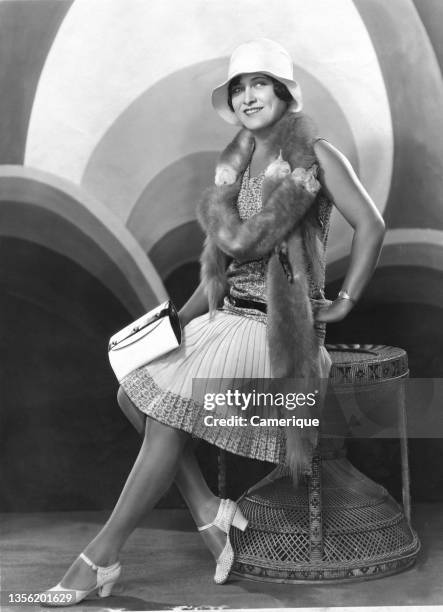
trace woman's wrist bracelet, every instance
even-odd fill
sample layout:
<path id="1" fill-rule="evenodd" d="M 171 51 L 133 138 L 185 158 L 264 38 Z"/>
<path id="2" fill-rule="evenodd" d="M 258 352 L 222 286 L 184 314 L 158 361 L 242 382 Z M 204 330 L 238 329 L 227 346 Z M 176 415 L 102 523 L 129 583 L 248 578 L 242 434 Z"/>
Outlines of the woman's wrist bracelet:
<path id="1" fill-rule="evenodd" d="M 348 292 L 347 291 L 342 289 L 343 290 L 340 290 L 337 297 L 343 299 L 344 299 L 351 301 L 354 305 L 356 302 L 356 300 L 350 296 Z"/>

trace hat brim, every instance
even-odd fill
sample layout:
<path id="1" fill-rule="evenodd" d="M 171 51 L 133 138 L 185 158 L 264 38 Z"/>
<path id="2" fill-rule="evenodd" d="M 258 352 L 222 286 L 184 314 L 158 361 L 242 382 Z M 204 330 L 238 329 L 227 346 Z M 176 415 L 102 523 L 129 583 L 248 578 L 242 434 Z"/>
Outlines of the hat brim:
<path id="1" fill-rule="evenodd" d="M 211 98 L 213 107 L 220 116 L 227 122 L 233 125 L 242 125 L 241 122 L 230 108 L 228 104 L 228 90 L 230 81 L 241 73 L 230 76 L 226 81 L 213 90 Z M 293 99 L 289 106 L 291 112 L 297 112 L 301 111 L 303 106 L 301 89 L 299 85 L 296 81 L 277 76 L 269 71 L 263 70 L 260 73 L 270 76 L 285 85 L 290 93 Z"/>

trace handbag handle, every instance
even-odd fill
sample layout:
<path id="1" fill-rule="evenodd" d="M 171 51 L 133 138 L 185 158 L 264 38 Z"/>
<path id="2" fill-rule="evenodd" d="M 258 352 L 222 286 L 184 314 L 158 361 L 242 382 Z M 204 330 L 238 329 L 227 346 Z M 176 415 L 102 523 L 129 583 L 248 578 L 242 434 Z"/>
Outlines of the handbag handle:
<path id="1" fill-rule="evenodd" d="M 165 319 L 161 318 L 156 324 L 148 325 L 145 332 L 140 336 L 138 332 L 130 336 L 125 340 L 123 340 L 109 349 L 110 351 L 114 351 L 119 350 L 139 341 L 142 338 L 146 336 L 155 330 Z"/>

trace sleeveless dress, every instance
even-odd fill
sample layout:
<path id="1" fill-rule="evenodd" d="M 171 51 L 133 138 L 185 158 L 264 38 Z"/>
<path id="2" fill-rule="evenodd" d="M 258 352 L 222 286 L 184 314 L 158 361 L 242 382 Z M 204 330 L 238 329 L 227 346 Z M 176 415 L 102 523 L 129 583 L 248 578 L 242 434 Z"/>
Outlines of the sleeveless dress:
<path id="1" fill-rule="evenodd" d="M 283 429 L 278 427 L 252 426 L 248 421 L 246 412 L 231 402 L 205 402 L 205 393 L 222 393 L 242 387 L 243 380 L 271 379 L 272 375 L 266 336 L 267 315 L 259 310 L 235 307 L 226 297 L 223 306 L 211 317 L 208 313 L 194 319 L 183 329 L 182 344 L 178 349 L 136 370 L 123 379 L 121 385 L 135 406 L 145 414 L 165 424 L 185 431 L 232 453 L 272 463 L 283 463 L 285 456 L 285 437 Z M 227 272 L 231 296 L 266 303 L 266 269 L 268 258 L 242 263 L 232 260 Z M 237 204 L 240 217 L 246 219 L 258 212 L 262 205 L 261 193 L 264 173 L 250 178 L 248 168 L 244 174 Z M 326 243 L 331 203 L 327 199 L 319 207 L 319 222 L 323 228 L 324 247 Z M 331 360 L 321 341 L 318 359 L 322 378 L 328 378 Z M 309 286 L 312 304 L 325 302 L 321 288 Z M 210 425 L 217 419 L 230 419 L 235 425 Z M 318 325 L 318 336 L 324 336 L 324 326 Z M 239 417 L 245 417 L 246 424 L 239 425 Z"/>

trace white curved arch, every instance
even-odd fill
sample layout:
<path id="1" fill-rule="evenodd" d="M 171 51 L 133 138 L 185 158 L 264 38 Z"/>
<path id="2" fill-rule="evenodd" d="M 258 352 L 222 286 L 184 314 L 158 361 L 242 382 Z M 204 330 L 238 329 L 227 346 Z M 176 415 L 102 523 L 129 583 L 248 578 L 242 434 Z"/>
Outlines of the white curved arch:
<path id="1" fill-rule="evenodd" d="M 416 228 L 398 228 L 387 230 L 379 260 L 378 267 L 400 266 L 417 266 L 443 272 L 443 230 Z M 343 277 L 350 249 L 339 248 L 329 253 L 327 281 L 328 283 Z"/>
<path id="2" fill-rule="evenodd" d="M 96 269 L 93 263 L 86 268 L 101 280 L 133 314 L 137 314 L 140 308 L 150 308 L 167 298 L 167 293 L 161 280 L 152 264 L 132 235 L 114 214 L 99 202 L 75 186 L 62 179 L 41 171 L 20 166 L 5 165 L 0 167 L 0 210 L 3 203 L 13 202 L 34 206 L 55 214 L 71 224 L 98 246 L 115 265 L 133 291 L 133 296 L 127 295 L 127 284 L 125 289 L 106 270 Z M 0 226 L 0 235 L 12 235 L 32 240 L 63 254 L 83 265 L 88 261 L 88 253 L 76 251 L 74 244 L 60 242 L 59 237 L 52 233 L 53 240 L 51 240 L 51 228 L 35 235 L 32 230 L 15 221 L 11 214 Z M 70 198 L 55 197 L 44 191 L 48 187 Z"/>
<path id="3" fill-rule="evenodd" d="M 430 268 L 441 271 L 443 270 L 443 231 L 441 230 L 414 228 L 400 228 L 388 230 L 386 233 L 382 252 L 379 264 L 381 266 L 397 265 L 397 266 L 413 264 L 419 266 L 421 265 Z M 406 255 L 401 253 L 401 247 L 411 247 L 420 247 L 415 249 L 415 260 L 412 262 Z M 395 251 L 388 247 L 400 247 Z M 436 258 L 436 252 L 440 255 Z"/>
<path id="4" fill-rule="evenodd" d="M 379 65 L 364 23 L 351 0 L 341 0 L 337 3 L 326 0 L 279 0 L 277 11 L 271 2 L 259 3 L 253 0 L 214 2 L 191 0 L 185 3 L 161 0 L 94 0 L 76 0 L 65 17 L 44 66 L 37 91 L 29 127 L 25 163 L 79 184 L 91 152 L 115 120 L 133 100 L 166 75 L 205 59 L 227 56 L 238 43 L 257 36 L 266 36 L 276 39 L 288 48 L 298 65 L 318 79 L 337 101 L 350 123 L 360 155 L 360 176 L 379 207 L 383 210 L 387 197 L 391 178 L 393 143 L 389 105 Z M 179 113 L 181 100 L 178 91 L 177 108 Z M 327 124 L 321 131 L 327 137 Z"/>

